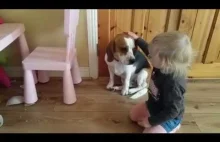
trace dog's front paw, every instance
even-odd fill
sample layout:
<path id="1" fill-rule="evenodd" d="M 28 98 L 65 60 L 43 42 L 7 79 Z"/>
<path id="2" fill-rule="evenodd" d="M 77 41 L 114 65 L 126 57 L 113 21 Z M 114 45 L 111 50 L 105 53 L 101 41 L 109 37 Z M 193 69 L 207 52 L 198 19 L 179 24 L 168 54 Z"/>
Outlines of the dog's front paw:
<path id="1" fill-rule="evenodd" d="M 124 96 L 129 94 L 129 89 L 127 88 L 123 88 L 121 94 Z"/>
<path id="2" fill-rule="evenodd" d="M 107 86 L 105 87 L 109 90 L 112 90 L 114 85 L 114 83 L 113 82 L 109 82 Z"/>

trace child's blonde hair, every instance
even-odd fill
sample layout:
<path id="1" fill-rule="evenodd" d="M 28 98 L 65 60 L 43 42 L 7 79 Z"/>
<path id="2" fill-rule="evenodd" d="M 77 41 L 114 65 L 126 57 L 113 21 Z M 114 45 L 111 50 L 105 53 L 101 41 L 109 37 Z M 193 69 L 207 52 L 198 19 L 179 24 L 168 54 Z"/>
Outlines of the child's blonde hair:
<path id="1" fill-rule="evenodd" d="M 161 70 L 162 73 L 167 74 L 172 73 L 174 77 L 182 76 L 186 77 L 187 75 L 188 67 L 190 67 L 194 56 L 193 57 L 194 54 L 189 37 L 185 34 L 177 31 L 173 32 L 166 32 L 158 35 L 154 38 L 153 39 L 150 45 L 151 46 L 157 45 L 159 51 L 158 52 L 160 60 L 162 61 Z"/>

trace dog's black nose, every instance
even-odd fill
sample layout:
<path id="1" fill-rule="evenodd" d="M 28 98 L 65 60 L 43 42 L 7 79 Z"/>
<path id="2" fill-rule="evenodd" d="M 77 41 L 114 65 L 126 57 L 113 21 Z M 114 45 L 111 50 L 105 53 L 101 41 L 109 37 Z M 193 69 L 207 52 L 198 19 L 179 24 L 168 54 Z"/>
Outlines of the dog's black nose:
<path id="1" fill-rule="evenodd" d="M 133 58 L 129 60 L 130 64 L 133 64 L 135 62 L 135 58 L 134 60 Z"/>

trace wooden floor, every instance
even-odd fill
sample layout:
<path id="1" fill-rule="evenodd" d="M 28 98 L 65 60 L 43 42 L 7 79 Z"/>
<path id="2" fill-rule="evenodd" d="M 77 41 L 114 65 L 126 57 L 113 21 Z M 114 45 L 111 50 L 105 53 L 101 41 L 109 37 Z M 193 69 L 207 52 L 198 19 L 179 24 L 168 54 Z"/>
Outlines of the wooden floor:
<path id="1" fill-rule="evenodd" d="M 64 133 L 68 132 L 75 133 L 140 133 L 143 129 L 130 121 L 128 115 L 130 108 L 138 102 L 140 101 L 144 101 L 148 98 L 146 96 L 138 100 L 134 101 L 124 96 L 120 96 L 118 92 L 112 92 L 105 90 L 105 86 L 108 81 L 104 78 L 95 81 L 89 80 L 85 80 L 79 85 L 75 86 L 78 100 L 74 105 L 64 105 L 62 99 L 62 79 L 53 78 L 48 84 L 38 84 L 37 87 L 39 97 L 39 101 L 33 106 L 28 106 L 20 105 L 7 107 L 5 106 L 7 99 L 14 95 L 23 95 L 23 89 L 19 87 L 22 85 L 22 80 L 18 79 L 12 83 L 12 88 L 8 89 L 0 88 L 0 113 L 4 118 L 4 124 L 0 129 L 0 133 L 28 133 L 39 132 L 48 133 L 53 132 Z M 190 81 L 188 84 L 188 92 L 186 95 L 186 110 L 183 122 L 182 127 L 178 133 L 207 133 L 220 132 L 220 81 L 210 81 L 206 82 L 202 81 Z"/>

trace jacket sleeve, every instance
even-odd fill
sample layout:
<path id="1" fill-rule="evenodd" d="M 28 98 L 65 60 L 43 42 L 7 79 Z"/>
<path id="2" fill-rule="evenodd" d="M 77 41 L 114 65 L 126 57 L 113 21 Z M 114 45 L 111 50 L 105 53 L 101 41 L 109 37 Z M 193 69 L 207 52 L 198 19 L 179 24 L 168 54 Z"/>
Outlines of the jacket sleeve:
<path id="1" fill-rule="evenodd" d="M 182 109 L 184 104 L 184 98 L 182 90 L 177 86 L 173 86 L 175 87 L 168 87 L 164 88 L 164 92 L 168 92 L 167 93 L 164 97 L 163 104 L 164 104 L 164 108 L 161 112 L 156 115 L 153 115 L 148 118 L 148 120 L 152 127 L 153 126 L 158 125 L 164 122 L 177 117 L 179 113 Z"/>
<path id="2" fill-rule="evenodd" d="M 142 50 L 146 55 L 147 57 L 149 55 L 148 46 L 149 46 L 147 42 L 143 39 L 139 37 L 140 38 L 136 39 L 135 44 L 141 48 Z"/>

